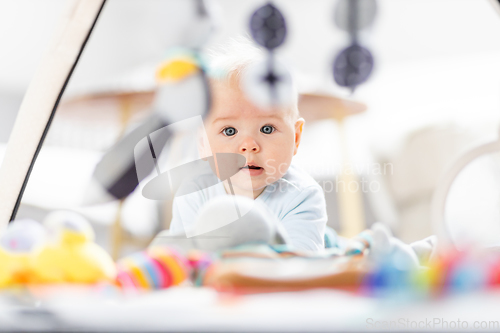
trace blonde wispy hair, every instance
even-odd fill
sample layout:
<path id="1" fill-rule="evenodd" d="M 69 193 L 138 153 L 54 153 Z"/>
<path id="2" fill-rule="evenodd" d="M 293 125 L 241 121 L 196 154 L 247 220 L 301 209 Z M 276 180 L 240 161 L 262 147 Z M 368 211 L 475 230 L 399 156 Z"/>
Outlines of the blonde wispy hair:
<path id="1" fill-rule="evenodd" d="M 266 55 L 265 51 L 258 47 L 246 36 L 239 36 L 230 39 L 228 42 L 210 47 L 205 51 L 206 57 L 206 70 L 210 81 L 220 82 L 232 87 L 240 87 L 240 80 L 246 70 L 250 65 L 266 60 Z M 294 93 L 292 104 L 293 113 L 298 116 L 298 93 Z M 294 85 L 294 91 L 297 91 Z"/>
<path id="2" fill-rule="evenodd" d="M 246 68 L 250 65 L 265 59 L 265 54 L 262 50 L 255 46 L 253 42 L 246 36 L 239 36 L 230 39 L 228 42 L 216 45 L 208 49 L 206 52 L 208 62 L 207 67 L 207 71 L 209 78 L 222 82 L 230 83 L 234 79 L 239 79 Z"/>

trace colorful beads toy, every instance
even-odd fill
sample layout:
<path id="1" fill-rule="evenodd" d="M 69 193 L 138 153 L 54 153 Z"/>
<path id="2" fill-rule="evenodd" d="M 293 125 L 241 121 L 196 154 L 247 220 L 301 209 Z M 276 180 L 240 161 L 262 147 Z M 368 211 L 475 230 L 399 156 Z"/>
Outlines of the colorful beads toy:
<path id="1" fill-rule="evenodd" d="M 205 274 L 208 268 L 212 265 L 213 261 L 212 257 L 209 253 L 197 250 L 193 250 L 188 253 L 188 260 L 194 272 L 193 277 L 195 278 L 194 283 L 195 286 L 201 286 Z"/>
<path id="2" fill-rule="evenodd" d="M 487 282 L 489 286 L 496 286 L 500 285 L 500 260 L 496 259 L 498 260 L 492 261 L 488 271 L 487 278 Z"/>
<path id="3" fill-rule="evenodd" d="M 372 296 L 389 296 L 399 294 L 403 294 L 413 297 L 436 297 L 479 290 L 498 286 L 500 282 L 500 255 L 496 253 L 476 251 L 467 251 L 461 252 L 454 250 L 443 251 L 430 262 L 428 267 L 422 267 L 416 270 L 399 270 L 389 258 L 374 266 L 363 282 L 362 291 Z"/>
<path id="4" fill-rule="evenodd" d="M 383 296 L 399 294 L 408 290 L 411 286 L 412 279 L 411 278 L 414 273 L 410 270 L 404 270 L 397 267 L 397 266 L 391 258 L 387 258 L 387 259 L 375 266 L 371 272 L 364 278 L 362 290 L 365 294 L 376 296 Z"/>
<path id="5" fill-rule="evenodd" d="M 172 248 L 157 246 L 149 249 L 145 251 L 139 252 L 121 259 L 117 263 L 118 272 L 117 277 L 117 283 L 125 289 L 161 289 L 180 284 L 190 277 L 190 265 L 188 261 Z"/>

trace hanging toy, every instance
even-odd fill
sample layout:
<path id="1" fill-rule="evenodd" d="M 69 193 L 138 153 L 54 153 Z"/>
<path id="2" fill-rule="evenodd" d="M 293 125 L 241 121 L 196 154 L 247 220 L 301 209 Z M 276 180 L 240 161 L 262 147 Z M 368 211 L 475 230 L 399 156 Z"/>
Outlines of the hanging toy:
<path id="1" fill-rule="evenodd" d="M 29 283 L 32 276 L 31 271 L 40 249 L 44 246 L 46 234 L 44 229 L 41 224 L 33 220 L 27 219 L 21 219 L 9 224 L 5 232 L 0 238 L 0 288 L 15 285 Z"/>
<path id="2" fill-rule="evenodd" d="M 348 87 L 353 92 L 357 86 L 365 82 L 369 77 L 373 69 L 374 63 L 373 57 L 370 51 L 359 43 L 359 31 L 367 28 L 372 25 L 376 14 L 377 5 L 375 0 L 340 0 L 335 11 L 335 22 L 338 27 L 348 33 L 351 41 L 351 45 L 343 49 L 336 57 L 333 64 L 333 74 L 335 82 L 342 87 Z"/>
<path id="3" fill-rule="evenodd" d="M 213 33 L 216 27 L 217 17 L 214 2 L 207 0 L 191 0 L 193 17 L 189 26 L 184 32 L 182 46 L 170 49 L 167 56 L 167 60 L 160 65 L 156 76 L 159 84 L 153 108 L 168 124 L 199 115 L 203 116 L 207 113 L 210 106 L 210 95 L 203 62 L 200 56 L 200 51 L 202 47 Z"/>
<path id="4" fill-rule="evenodd" d="M 155 176 L 142 189 L 143 196 L 152 200 L 166 200 L 171 199 L 180 182 L 184 180 L 189 173 L 189 166 L 185 166 L 172 170 L 161 170 L 158 158 L 168 140 L 172 134 L 172 127 L 166 126 L 175 123 L 176 130 L 190 131 L 195 132 L 202 123 L 201 119 L 207 114 L 211 104 L 209 86 L 204 62 L 200 54 L 201 48 L 212 34 L 216 24 L 213 5 L 211 1 L 203 0 L 191 0 L 192 12 L 196 18 L 192 20 L 190 27 L 185 31 L 182 46 L 170 48 L 165 61 L 161 63 L 156 73 L 158 85 L 153 106 L 154 113 L 162 119 L 163 126 L 148 133 L 135 145 L 134 152 L 138 179 L 145 179 L 154 169 Z M 196 169 L 197 163 L 191 163 L 192 168 Z M 193 120 L 197 116 L 199 121 Z"/>
<path id="5" fill-rule="evenodd" d="M 160 65 L 156 73 L 157 81 L 159 85 L 156 94 L 153 106 L 153 110 L 170 124 L 178 122 L 191 117 L 202 116 L 206 113 L 210 106 L 210 96 L 209 89 L 203 62 L 199 55 L 198 51 L 191 49 L 175 48 L 170 50 L 166 60 Z"/>
<path id="6" fill-rule="evenodd" d="M 172 136 L 172 131 L 165 129 L 167 125 L 180 122 L 189 118 L 197 116 L 203 116 L 207 113 L 210 102 L 207 82 L 197 55 L 216 27 L 216 11 L 210 0 L 191 0 L 188 7 L 191 9 L 185 13 L 179 13 L 179 17 L 187 19 L 181 21 L 186 22 L 179 45 L 187 50 L 184 55 L 177 55 L 173 61 L 168 57 L 167 63 L 163 63 L 157 73 L 157 78 L 160 85 L 152 108 L 154 112 L 141 124 L 127 134 L 110 149 L 96 166 L 90 182 L 86 191 L 85 200 L 86 204 L 96 204 L 118 199 L 123 199 L 133 192 L 142 180 L 155 170 L 159 174 L 156 162 L 156 158 Z M 139 144 L 144 137 L 149 137 L 145 145 Z M 149 135 L 156 131 L 156 136 Z"/>
<path id="7" fill-rule="evenodd" d="M 269 3 L 257 9 L 253 14 L 250 21 L 250 29 L 252 36 L 257 43 L 270 51 L 282 45 L 286 37 L 287 33 L 286 23 L 282 13 L 271 3 Z"/>
<path id="8" fill-rule="evenodd" d="M 257 105 L 263 108 L 280 107 L 285 107 L 292 104 L 294 100 L 294 93 L 291 76 L 285 65 L 277 60 L 274 51 L 283 44 L 287 34 L 286 22 L 282 14 L 272 3 L 268 3 L 255 11 L 251 17 L 250 22 L 250 32 L 255 42 L 265 48 L 268 53 L 267 58 L 263 61 L 251 64 L 246 70 L 245 74 L 242 79 L 242 85 L 249 98 Z"/>
<path id="9" fill-rule="evenodd" d="M 116 270 L 115 265 L 108 253 L 94 242 L 94 232 L 88 221 L 79 214 L 69 211 L 57 211 L 48 215 L 44 220 L 44 224 L 48 231 L 49 235 L 52 239 L 42 250 L 36 259 L 33 273 L 37 283 L 86 283 L 113 282 L 116 275 Z"/>
<path id="10" fill-rule="evenodd" d="M 182 48 L 175 48 L 170 50 L 169 55 L 157 70 L 156 77 L 159 85 L 153 107 L 156 113 L 171 124 L 176 123 L 176 129 L 196 131 L 198 126 L 202 125 L 202 117 L 207 113 L 210 106 L 210 96 L 209 87 L 202 59 L 196 51 Z M 143 196 L 152 200 L 169 200 L 179 185 L 187 176 L 192 175 L 196 168 L 198 162 L 202 164 L 202 160 L 191 162 L 191 169 L 187 166 L 179 167 L 172 170 L 160 170 L 158 157 L 162 151 L 166 140 L 172 133 L 171 127 L 165 126 L 148 134 L 136 144 L 135 151 L 136 171 L 139 178 L 145 178 L 153 168 L 155 175 L 142 189 Z M 189 119 L 198 116 L 198 120 Z M 143 156 L 136 152 L 142 152 Z"/>

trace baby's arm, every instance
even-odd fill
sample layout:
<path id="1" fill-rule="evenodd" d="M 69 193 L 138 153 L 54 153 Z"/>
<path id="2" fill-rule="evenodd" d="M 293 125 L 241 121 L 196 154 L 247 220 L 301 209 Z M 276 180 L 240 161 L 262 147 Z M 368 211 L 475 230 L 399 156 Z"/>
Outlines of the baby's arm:
<path id="1" fill-rule="evenodd" d="M 302 190 L 289 204 L 287 208 L 288 213 L 281 220 L 283 225 L 286 230 L 293 247 L 299 250 L 311 250 L 316 251 L 324 249 L 324 234 L 327 221 L 326 204 L 323 191 L 319 186 L 311 186 Z"/>

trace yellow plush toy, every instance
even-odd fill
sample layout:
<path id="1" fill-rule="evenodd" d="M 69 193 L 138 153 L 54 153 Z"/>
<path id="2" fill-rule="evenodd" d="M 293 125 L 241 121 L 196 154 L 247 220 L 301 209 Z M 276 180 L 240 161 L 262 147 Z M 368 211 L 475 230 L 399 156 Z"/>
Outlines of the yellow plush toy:
<path id="1" fill-rule="evenodd" d="M 23 219 L 10 224 L 5 232 L 0 238 L 0 288 L 16 285 L 30 283 L 33 277 L 32 272 L 36 259 L 40 251 L 44 247 L 46 233 L 41 224 L 33 220 Z"/>
<path id="2" fill-rule="evenodd" d="M 48 232 L 49 241 L 36 258 L 33 270 L 34 278 L 37 283 L 94 283 L 106 281 L 113 282 L 116 276 L 116 269 L 115 264 L 107 252 L 94 242 L 95 235 L 93 230 L 88 221 L 80 215 L 69 211 L 58 211 L 48 215 L 44 222 L 44 224 Z"/>

